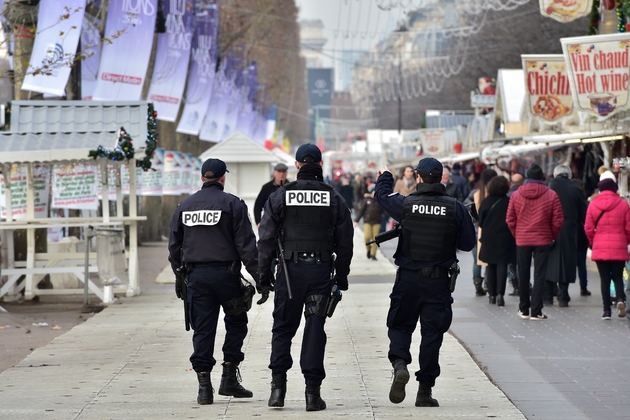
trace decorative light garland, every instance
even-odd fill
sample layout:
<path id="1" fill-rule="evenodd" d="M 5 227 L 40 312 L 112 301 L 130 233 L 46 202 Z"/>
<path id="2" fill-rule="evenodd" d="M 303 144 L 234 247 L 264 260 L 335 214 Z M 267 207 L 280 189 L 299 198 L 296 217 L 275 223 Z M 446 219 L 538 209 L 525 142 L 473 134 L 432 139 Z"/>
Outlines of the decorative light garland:
<path id="1" fill-rule="evenodd" d="M 618 28 L 618 32 L 628 32 L 627 20 L 626 16 L 630 16 L 630 0 L 617 0 L 617 5 L 616 10 L 619 21 Z"/>
<path id="2" fill-rule="evenodd" d="M 103 157 L 113 161 L 131 160 L 134 156 L 135 152 L 132 139 L 123 127 L 121 127 L 117 144 L 114 149 L 108 149 L 100 146 L 95 150 L 90 150 L 88 156 L 95 159 Z M 136 162 L 136 167 L 140 167 L 145 171 L 151 169 L 152 162 L 151 161 L 153 154 L 157 146 L 157 141 L 158 135 L 156 118 L 158 113 L 154 109 L 153 103 L 149 103 L 147 114 L 147 135 L 145 153 L 145 157 Z"/>

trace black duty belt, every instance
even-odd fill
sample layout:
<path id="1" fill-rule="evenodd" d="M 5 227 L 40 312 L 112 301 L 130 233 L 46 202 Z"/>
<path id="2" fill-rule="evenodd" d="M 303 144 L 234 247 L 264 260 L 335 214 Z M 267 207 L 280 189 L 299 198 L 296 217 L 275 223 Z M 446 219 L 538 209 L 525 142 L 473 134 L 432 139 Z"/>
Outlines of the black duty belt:
<path id="1" fill-rule="evenodd" d="M 439 266 L 428 266 L 430 267 L 425 267 L 419 270 L 420 274 L 424 277 L 431 278 L 448 278 L 449 276 L 448 268 Z"/>
<path id="2" fill-rule="evenodd" d="M 233 261 L 222 261 L 218 262 L 210 262 L 196 263 L 192 263 L 193 268 L 200 267 L 224 268 L 226 268 L 233 264 Z"/>
<path id="3" fill-rule="evenodd" d="M 298 259 L 305 262 L 314 263 L 318 262 L 318 258 L 317 254 L 313 252 L 312 253 L 300 252 L 298 254 Z M 320 259 L 319 259 L 320 262 L 322 260 Z"/>

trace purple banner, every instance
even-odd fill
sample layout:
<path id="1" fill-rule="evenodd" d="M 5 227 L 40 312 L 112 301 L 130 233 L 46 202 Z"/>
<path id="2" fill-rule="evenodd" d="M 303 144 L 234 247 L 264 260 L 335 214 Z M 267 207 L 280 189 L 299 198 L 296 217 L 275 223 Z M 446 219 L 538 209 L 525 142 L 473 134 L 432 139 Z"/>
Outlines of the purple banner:
<path id="1" fill-rule="evenodd" d="M 207 0 L 198 2 L 196 6 L 195 27 L 192 43 L 192 62 L 190 66 L 184 109 L 176 132 L 193 135 L 198 135 L 211 98 L 216 62 L 217 51 L 218 13 L 217 6 Z"/>
<path id="2" fill-rule="evenodd" d="M 93 94 L 93 100 L 140 100 L 142 88 L 144 83 L 152 47 L 158 0 L 111 0 L 108 9 L 105 33 L 99 70 L 97 84 Z"/>
<path id="3" fill-rule="evenodd" d="M 86 0 L 64 0 L 63 4 L 56 2 L 44 1 L 39 3 L 39 17 L 38 26 L 43 29 L 37 31 L 26 76 L 20 89 L 58 96 L 65 96 L 65 89 L 73 64 L 79 41 L 85 9 Z"/>
<path id="4" fill-rule="evenodd" d="M 176 121 L 187 77 L 193 31 L 194 5 L 193 0 L 165 0 L 164 5 L 164 13 L 166 17 L 166 33 L 158 34 L 158 42 L 154 69 L 148 96 L 148 100 L 154 103 L 158 114 L 157 119 L 172 122 Z"/>
<path id="5" fill-rule="evenodd" d="M 84 51 L 86 57 L 81 63 L 81 100 L 91 100 L 96 86 L 99 66 L 101 53 L 101 39 L 98 28 L 99 20 L 95 18 L 85 16 L 83 22 L 81 33 L 81 47 Z"/>

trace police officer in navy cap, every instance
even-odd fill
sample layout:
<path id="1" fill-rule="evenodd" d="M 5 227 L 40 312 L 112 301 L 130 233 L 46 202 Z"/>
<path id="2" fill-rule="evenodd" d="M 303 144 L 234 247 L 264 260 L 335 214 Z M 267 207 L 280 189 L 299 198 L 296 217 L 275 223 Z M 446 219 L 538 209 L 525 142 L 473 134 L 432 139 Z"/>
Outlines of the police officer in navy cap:
<path id="1" fill-rule="evenodd" d="M 269 367 L 272 371 L 271 395 L 267 404 L 271 407 L 283 407 L 286 393 L 287 372 L 293 365 L 290 349 L 292 340 L 299 326 L 303 312 L 305 317 L 305 323 L 300 363 L 306 386 L 305 395 L 307 411 L 317 411 L 325 409 L 326 405 L 320 394 L 320 386 L 325 377 L 324 356 L 327 337 L 324 328 L 326 309 L 334 283 L 341 290 L 348 290 L 348 277 L 353 250 L 353 225 L 350 212 L 342 196 L 335 190 L 323 182 L 322 154 L 315 144 L 302 144 L 296 152 L 297 181 L 283 185 L 269 196 L 259 228 L 259 249 L 260 293 L 275 289 L 272 336 L 272 348 Z M 278 273 L 275 283 L 271 267 L 272 260 L 277 254 L 280 259 L 278 240 L 279 237 L 288 273 L 288 282 L 282 261 L 277 263 Z"/>
<path id="2" fill-rule="evenodd" d="M 394 179 L 386 166 L 380 171 L 376 186 L 375 199 L 391 217 L 401 224 L 402 228 L 394 261 L 399 267 L 392 292 L 387 322 L 390 345 L 388 357 L 394 368 L 394 376 L 390 391 L 389 398 L 392 403 L 401 403 L 405 397 L 405 386 L 409 379 L 408 365 L 412 360 L 410 349 L 412 335 L 420 318 L 421 340 L 419 360 L 420 369 L 415 373 L 419 386 L 415 404 L 419 407 L 438 407 L 438 401 L 432 397 L 432 388 L 440 373 L 439 352 L 445 332 L 449 329 L 452 319 L 450 280 L 450 267 L 457 261 L 456 250 L 469 251 L 476 245 L 475 233 L 471 218 L 463 204 L 448 196 L 441 181 L 443 165 L 433 157 L 420 160 L 415 170 L 418 183 L 415 191 L 406 197 L 393 193 Z"/>
<path id="3" fill-rule="evenodd" d="M 198 378 L 199 386 L 197 404 L 213 404 L 213 395 L 210 374 L 217 361 L 213 357 L 219 310 L 223 307 L 226 332 L 223 348 L 223 370 L 218 394 L 238 398 L 250 398 L 253 394 L 240 384 L 239 363 L 245 359 L 242 350 L 243 341 L 247 333 L 248 320 L 243 297 L 244 293 L 240 276 L 241 260 L 248 271 L 257 281 L 257 258 L 256 239 L 249 219 L 247 206 L 241 199 L 224 191 L 227 168 L 224 162 L 218 159 L 208 159 L 203 163 L 201 171 L 202 189 L 184 200 L 177 208 L 172 218 L 169 242 L 169 260 L 176 275 L 176 295 L 183 299 L 184 277 L 177 269 L 185 265 L 187 273 L 187 309 L 193 331 L 193 353 L 190 360 Z"/>

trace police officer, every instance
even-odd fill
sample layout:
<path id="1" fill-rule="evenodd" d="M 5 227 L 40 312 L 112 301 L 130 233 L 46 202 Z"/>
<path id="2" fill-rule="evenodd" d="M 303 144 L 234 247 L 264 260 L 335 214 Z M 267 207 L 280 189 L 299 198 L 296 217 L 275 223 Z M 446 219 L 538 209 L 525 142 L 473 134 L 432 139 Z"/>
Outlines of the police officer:
<path id="1" fill-rule="evenodd" d="M 415 191 L 406 197 L 393 193 L 394 179 L 386 167 L 379 172 L 375 196 L 376 200 L 391 217 L 401 223 L 402 229 L 394 258 L 399 267 L 391 296 L 390 307 L 387 319 L 388 334 L 390 341 L 388 357 L 394 368 L 394 376 L 389 395 L 391 403 L 401 403 L 405 397 L 405 386 L 409 379 L 408 365 L 411 361 L 410 346 L 419 317 L 422 336 L 419 359 L 420 370 L 415 373 L 419 386 L 415 404 L 419 407 L 438 407 L 438 401 L 432 397 L 432 388 L 440 372 L 439 353 L 444 333 L 448 330 L 452 320 L 452 299 L 449 284 L 449 268 L 456 260 L 456 249 L 470 251 L 475 245 L 475 233 L 471 219 L 464 205 L 446 195 L 445 188 L 440 182 L 443 171 L 442 163 L 433 158 L 421 159 L 415 169 L 418 183 Z"/>
<path id="2" fill-rule="evenodd" d="M 187 308 L 193 330 L 193 353 L 190 358 L 193 368 L 197 373 L 199 385 L 197 404 L 213 404 L 213 391 L 210 374 L 216 362 L 213 356 L 219 309 L 224 308 L 226 333 L 223 348 L 224 361 L 219 394 L 239 398 L 250 398 L 254 394 L 240 385 L 239 363 L 245 358 L 241 350 L 247 331 L 248 318 L 245 310 L 240 272 L 241 260 L 252 277 L 257 280 L 257 250 L 246 204 L 239 198 L 224 191 L 227 168 L 224 162 L 218 159 L 208 159 L 203 163 L 201 171 L 202 188 L 179 205 L 172 218 L 169 245 L 169 260 L 174 271 L 185 265 L 188 273 L 187 292 Z M 184 278 L 176 272 L 176 295 L 183 298 Z"/>
<path id="3" fill-rule="evenodd" d="M 296 153 L 297 181 L 286 184 L 271 194 L 265 207 L 259 230 L 259 263 L 260 277 L 259 292 L 265 292 L 275 287 L 272 336 L 272 349 L 269 367 L 272 371 L 271 395 L 268 402 L 269 407 L 283 407 L 286 393 L 287 372 L 292 366 L 293 362 L 290 352 L 291 342 L 299 326 L 304 310 L 305 324 L 300 363 L 306 386 L 306 411 L 317 411 L 325 409 L 326 405 L 320 394 L 320 386 L 325 377 L 324 358 L 326 335 L 324 328 L 327 304 L 333 283 L 341 290 L 348 290 L 348 277 L 353 250 L 353 227 L 350 212 L 341 195 L 323 182 L 322 157 L 319 148 L 312 144 L 304 144 L 299 147 Z M 287 278 L 282 261 L 278 261 L 278 275 L 275 283 L 271 268 L 272 260 L 279 249 L 277 238 L 280 240 L 288 274 Z M 331 274 L 334 267 L 335 274 L 331 282 Z"/>

